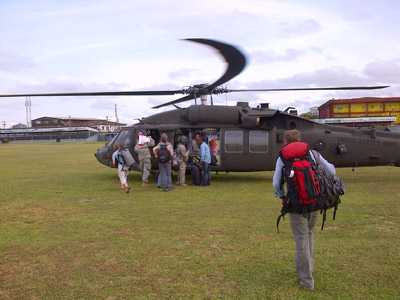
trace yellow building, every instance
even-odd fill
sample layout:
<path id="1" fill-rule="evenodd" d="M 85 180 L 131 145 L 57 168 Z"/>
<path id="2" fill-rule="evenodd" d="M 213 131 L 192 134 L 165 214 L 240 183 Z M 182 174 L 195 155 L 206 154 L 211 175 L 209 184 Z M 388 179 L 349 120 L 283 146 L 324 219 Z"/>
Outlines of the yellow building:
<path id="1" fill-rule="evenodd" d="M 371 117 L 385 117 L 387 116 L 396 117 L 396 124 L 400 124 L 400 97 L 384 97 L 380 98 L 376 97 L 363 97 L 365 98 L 343 99 L 333 99 L 328 101 L 319 107 L 319 116 L 321 119 L 332 118 L 348 118 Z"/>

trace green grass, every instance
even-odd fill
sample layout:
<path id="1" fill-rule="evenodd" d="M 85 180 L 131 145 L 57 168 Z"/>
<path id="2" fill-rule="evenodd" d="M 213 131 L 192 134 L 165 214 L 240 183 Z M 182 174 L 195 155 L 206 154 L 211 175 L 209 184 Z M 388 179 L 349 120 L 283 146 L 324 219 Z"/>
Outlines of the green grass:
<path id="1" fill-rule="evenodd" d="M 275 232 L 275 222 L 279 209 L 278 201 L 272 196 L 271 179 L 272 173 L 222 174 L 215 176 L 212 186 L 207 188 L 192 187 L 178 188 L 169 193 L 163 193 L 153 186 L 141 188 L 137 174 L 129 176 L 134 192 L 128 195 L 120 193 L 115 171 L 97 164 L 93 154 L 98 144 L 41 144 L 21 145 L 9 144 L 0 146 L 0 299 L 189 299 L 243 298 L 251 299 L 400 299 L 400 188 L 400 169 L 392 167 L 360 168 L 354 173 L 349 169 L 338 170 L 347 185 L 347 192 L 335 222 L 329 220 L 324 231 L 316 236 L 316 290 L 312 293 L 297 288 L 294 267 L 294 247 L 287 219 L 282 223 L 280 235 Z"/>

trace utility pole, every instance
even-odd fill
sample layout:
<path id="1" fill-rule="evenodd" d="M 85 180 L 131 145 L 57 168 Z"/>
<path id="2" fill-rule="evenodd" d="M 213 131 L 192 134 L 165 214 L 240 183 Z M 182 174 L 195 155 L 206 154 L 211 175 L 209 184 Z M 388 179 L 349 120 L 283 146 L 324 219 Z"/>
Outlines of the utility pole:
<path id="1" fill-rule="evenodd" d="M 2 121 L 3 130 L 4 129 L 6 129 L 6 121 Z"/>
<path id="2" fill-rule="evenodd" d="M 26 97 L 25 103 L 26 113 L 26 124 L 28 128 L 30 128 L 32 127 L 31 120 L 31 101 L 30 97 Z"/>
<path id="3" fill-rule="evenodd" d="M 116 123 L 119 123 L 118 112 L 117 108 L 117 104 L 115 104 L 115 117 Z"/>

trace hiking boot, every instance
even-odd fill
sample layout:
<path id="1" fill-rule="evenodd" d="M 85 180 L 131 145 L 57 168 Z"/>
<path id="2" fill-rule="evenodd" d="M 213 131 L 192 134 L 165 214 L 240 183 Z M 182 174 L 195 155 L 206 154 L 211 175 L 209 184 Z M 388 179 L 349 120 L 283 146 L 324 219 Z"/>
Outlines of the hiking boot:
<path id="1" fill-rule="evenodd" d="M 299 282 L 299 285 L 301 289 L 312 291 L 314 290 L 314 287 L 312 286 L 307 285 L 303 283 Z"/>

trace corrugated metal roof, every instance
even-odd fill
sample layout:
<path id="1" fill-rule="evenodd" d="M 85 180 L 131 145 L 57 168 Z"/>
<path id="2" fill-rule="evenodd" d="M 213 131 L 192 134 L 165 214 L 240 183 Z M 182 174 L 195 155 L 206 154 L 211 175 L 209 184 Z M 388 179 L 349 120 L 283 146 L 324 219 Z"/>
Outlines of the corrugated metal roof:
<path id="1" fill-rule="evenodd" d="M 123 123 L 119 123 L 112 121 L 103 119 L 93 118 L 88 118 L 70 117 L 53 117 L 43 116 L 45 117 L 41 117 L 31 120 L 34 121 L 46 119 L 53 119 L 65 121 L 85 121 L 89 122 L 94 121 L 99 122 L 103 122 L 107 124 L 112 124 L 125 125 L 127 125 Z"/>
<path id="2" fill-rule="evenodd" d="M 0 129 L 0 134 L 4 134 L 25 133 L 29 133 L 48 132 L 67 132 L 80 131 L 84 131 L 99 132 L 99 131 L 90 127 L 58 127 L 56 128 L 34 128 L 14 129 Z"/>
<path id="3" fill-rule="evenodd" d="M 321 108 L 330 104 L 340 104 L 361 103 L 374 103 L 395 102 L 400 102 L 400 97 L 363 97 L 359 98 L 339 99 L 332 99 L 326 102 L 319 107 L 320 108 Z"/>
<path id="4" fill-rule="evenodd" d="M 379 123 L 386 122 L 391 123 L 396 121 L 396 117 L 359 117 L 355 118 L 335 118 L 317 119 L 313 119 L 313 122 L 314 121 L 321 124 L 331 124 L 352 123 Z"/>

